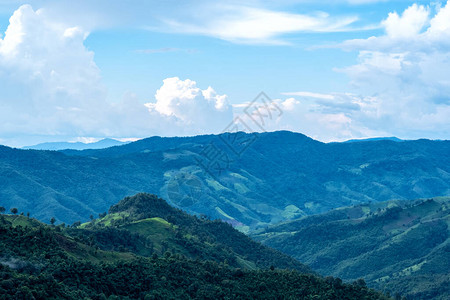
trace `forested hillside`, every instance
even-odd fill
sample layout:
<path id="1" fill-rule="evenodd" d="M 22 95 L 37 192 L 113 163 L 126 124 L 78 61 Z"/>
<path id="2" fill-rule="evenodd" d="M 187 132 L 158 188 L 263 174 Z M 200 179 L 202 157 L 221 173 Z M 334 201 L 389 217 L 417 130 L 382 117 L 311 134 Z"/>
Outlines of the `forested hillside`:
<path id="1" fill-rule="evenodd" d="M 112 205 L 124 197 L 141 192 L 147 192 L 161 195 L 173 205 L 189 212 L 226 220 L 244 232 L 263 226 L 307 215 L 324 212 L 334 208 L 372 201 L 376 202 L 394 199 L 410 199 L 450 195 L 450 142 L 424 140 L 397 142 L 386 140 L 325 144 L 311 139 L 301 134 L 283 131 L 268 133 L 239 133 L 178 138 L 149 138 L 122 146 L 98 150 L 72 151 L 61 152 L 22 150 L 0 147 L 0 201 L 8 208 L 15 207 L 41 220 L 47 221 L 54 217 L 60 222 L 88 221 L 89 216 L 104 212 Z"/>
<path id="2" fill-rule="evenodd" d="M 241 234 L 230 227 L 223 227 L 230 241 L 211 240 L 216 230 L 211 221 L 197 220 L 195 225 L 194 218 L 175 210 L 169 211 L 162 200 L 150 195 L 140 195 L 127 199 L 112 208 L 110 214 L 86 224 L 82 224 L 69 228 L 62 225 L 46 225 L 28 217 L 20 215 L 0 215 L 0 299 L 189 299 L 274 299 L 281 298 L 324 299 L 389 299 L 383 295 L 366 287 L 363 281 L 359 280 L 352 284 L 345 284 L 338 278 L 323 278 L 293 270 L 283 270 L 277 265 L 266 268 L 257 267 L 255 263 L 253 268 L 235 268 L 232 261 L 217 261 L 201 248 L 194 258 L 182 249 L 163 228 L 169 226 L 179 235 L 189 239 L 198 239 L 200 243 L 221 247 L 230 242 L 237 245 L 242 244 Z M 261 259 L 261 266 L 265 263 L 266 252 L 257 250 L 254 257 Z M 160 238 L 169 240 L 167 249 L 159 249 Z M 148 255 L 138 255 L 139 250 L 148 247 Z M 270 262 L 282 262 L 285 258 L 281 255 Z M 132 212 L 146 207 L 141 216 Z M 229 249 L 236 252 L 239 247 L 234 248 L 232 244 Z M 174 224 L 168 224 L 169 215 Z M 109 250 L 117 246 L 119 251 Z M 163 222 L 163 227 L 156 225 Z M 196 233 L 205 235 L 192 236 Z M 294 267 L 302 265 L 294 263 Z"/>
<path id="3" fill-rule="evenodd" d="M 138 194 L 131 197 L 126 197 L 117 204 L 111 207 L 107 215 L 67 230 L 72 236 L 76 236 L 88 242 L 95 242 L 102 250 L 126 251 L 145 256 L 156 254 L 162 255 L 167 251 L 180 254 L 193 259 L 212 260 L 218 262 L 225 262 L 230 266 L 250 269 L 267 268 L 274 266 L 285 269 L 295 269 L 304 273 L 313 273 L 308 267 L 287 255 L 264 246 L 235 229 L 229 224 L 219 220 L 211 221 L 204 217 L 199 218 L 172 207 L 164 200 L 154 195 L 146 194 Z"/>
<path id="4" fill-rule="evenodd" d="M 320 273 L 340 277 L 346 280 L 352 280 L 363 277 L 369 286 L 406 296 L 410 299 L 450 299 L 450 276 L 448 267 L 450 263 L 450 241 L 449 237 L 450 211 L 450 198 L 435 198 L 412 201 L 390 201 L 382 203 L 373 203 L 337 209 L 324 214 L 307 217 L 273 226 L 252 236 L 267 245 L 290 255 L 309 265 Z"/>

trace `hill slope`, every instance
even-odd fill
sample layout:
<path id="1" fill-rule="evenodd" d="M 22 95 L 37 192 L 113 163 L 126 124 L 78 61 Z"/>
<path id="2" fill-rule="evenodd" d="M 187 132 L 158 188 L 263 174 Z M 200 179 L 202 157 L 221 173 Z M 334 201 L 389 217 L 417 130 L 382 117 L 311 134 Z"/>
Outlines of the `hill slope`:
<path id="1" fill-rule="evenodd" d="M 285 269 L 295 269 L 304 273 L 312 273 L 309 268 L 288 256 L 254 241 L 228 224 L 218 220 L 214 221 L 189 215 L 184 212 L 169 205 L 162 199 L 150 194 L 138 194 L 132 197 L 126 197 L 117 204 L 111 207 L 107 215 L 99 219 L 80 225 L 78 229 L 69 229 L 72 235 L 87 238 L 97 243 L 100 248 L 106 250 L 127 250 L 139 255 L 150 256 L 155 253 L 162 255 L 167 251 L 180 254 L 193 259 L 213 260 L 217 262 L 222 262 L 226 261 L 229 266 L 254 269 L 259 268 L 267 268 L 274 266 Z"/>
<path id="2" fill-rule="evenodd" d="M 412 201 L 394 201 L 368 204 L 334 210 L 324 214 L 307 217 L 273 226 L 252 236 L 267 245 L 293 256 L 321 273 L 340 277 L 346 280 L 352 280 L 363 277 L 370 286 L 406 295 L 410 299 L 448 299 L 450 295 L 450 241 L 449 237 L 450 211 L 450 198 L 437 198 L 433 199 Z"/>
<path id="3" fill-rule="evenodd" d="M 91 215 L 106 211 L 108 207 L 128 195 L 145 192 L 161 195 L 172 204 L 191 213 L 202 213 L 214 218 L 224 219 L 243 231 L 307 215 L 324 212 L 334 208 L 372 201 L 382 201 L 392 199 L 410 199 L 450 195 L 450 141 L 433 141 L 425 140 L 397 142 L 383 140 L 352 143 L 320 143 L 300 134 L 287 132 L 249 134 L 241 133 L 178 138 L 166 138 L 154 137 L 121 146 L 98 150 L 52 152 L 46 151 L 18 150 L 0 146 L 0 204 L 8 208 L 14 206 L 42 220 L 48 220 L 54 216 L 60 221 L 70 223 L 78 220 L 85 221 Z"/>
<path id="4" fill-rule="evenodd" d="M 318 299 L 389 299 L 385 296 L 369 289 L 360 281 L 350 284 L 344 284 L 337 278 L 323 278 L 310 274 L 304 274 L 294 271 L 274 269 L 264 269 L 250 270 L 233 268 L 224 263 L 200 259 L 193 260 L 177 253 L 165 252 L 163 257 L 154 253 L 151 258 L 128 253 L 124 248 L 121 252 L 100 250 L 101 243 L 89 237 L 89 233 L 71 236 L 75 232 L 85 230 L 45 225 L 35 220 L 22 216 L 0 215 L 0 299 L 150 299 L 274 299 L 282 296 L 288 298 Z M 164 203 L 155 197 L 144 195 L 129 199 L 134 203 L 147 203 L 146 207 L 153 206 L 157 210 L 147 210 L 146 213 L 165 212 Z M 89 229 L 91 233 L 107 221 L 105 217 Z M 122 222 L 120 227 L 135 223 L 135 215 L 129 214 L 130 221 Z M 189 219 L 180 212 L 172 211 L 174 220 L 180 217 Z M 131 206 L 124 206 L 128 209 L 118 213 L 130 213 Z M 154 224 L 149 223 L 146 227 L 151 228 Z M 128 237 L 128 241 L 139 241 Z"/>

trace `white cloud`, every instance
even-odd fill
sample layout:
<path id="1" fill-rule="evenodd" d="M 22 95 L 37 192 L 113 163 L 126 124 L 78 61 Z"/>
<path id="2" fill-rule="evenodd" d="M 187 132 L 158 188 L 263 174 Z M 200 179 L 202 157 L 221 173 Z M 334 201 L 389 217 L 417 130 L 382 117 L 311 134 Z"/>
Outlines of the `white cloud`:
<path id="1" fill-rule="evenodd" d="M 233 42 L 242 43 L 254 43 L 283 44 L 287 42 L 281 37 L 287 34 L 299 32 L 332 32 L 354 30 L 349 26 L 359 19 L 355 16 L 331 17 L 326 13 L 320 12 L 309 15 L 270 10 L 264 8 L 229 4 L 229 5 L 209 6 L 206 14 L 201 18 L 191 21 L 187 21 L 171 19 L 166 19 L 165 22 L 171 31 L 193 34 L 199 34 L 214 37 Z"/>
<path id="2" fill-rule="evenodd" d="M 226 95 L 219 95 L 210 87 L 203 90 L 197 87 L 195 82 L 188 79 L 184 81 L 177 78 L 167 78 L 155 96 L 156 102 L 145 103 L 132 94 L 125 95 L 123 101 L 117 104 L 108 102 L 106 92 L 101 80 L 100 71 L 94 61 L 94 53 L 86 49 L 83 42 L 89 33 L 80 27 L 54 21 L 43 9 L 35 11 L 27 4 L 14 11 L 3 39 L 0 39 L 0 135 L 5 143 L 18 145 L 30 142 L 21 141 L 21 137 L 35 136 L 48 137 L 72 140 L 78 137 L 143 137 L 153 135 L 190 135 L 202 133 L 220 132 L 232 118 L 231 108 L 227 104 Z"/>
<path id="3" fill-rule="evenodd" d="M 331 100 L 335 98 L 331 95 L 327 94 L 310 92 L 306 91 L 302 91 L 300 92 L 289 92 L 281 93 L 284 95 L 293 96 L 308 97 L 322 99 L 326 99 Z"/>
<path id="4" fill-rule="evenodd" d="M 441 51 L 450 49 L 450 6 L 448 2 L 444 7 L 438 6 L 426 7 L 422 5 L 413 4 L 409 7 L 400 15 L 393 11 L 381 24 L 387 34 L 376 37 L 374 36 L 367 39 L 356 39 L 346 41 L 340 45 L 343 49 L 350 50 L 363 50 L 393 52 L 404 52 L 419 51 L 428 53 L 437 50 Z"/>
<path id="5" fill-rule="evenodd" d="M 67 129 L 71 127 L 83 129 L 90 121 L 94 114 L 93 110 L 104 104 L 98 100 L 102 98 L 104 92 L 100 80 L 100 72 L 93 60 L 94 54 L 84 47 L 83 42 L 88 33 L 79 28 L 72 28 L 50 21 L 43 10 L 34 11 L 29 5 L 24 5 L 14 12 L 4 36 L 0 41 L 0 87 L 2 93 L 0 100 L 0 113 L 2 121 L 7 126 L 2 126 L 2 130 L 12 133 L 16 130 L 27 130 L 31 133 L 56 133 Z M 84 112 L 81 119 L 71 119 L 72 123 L 67 122 L 67 116 L 79 115 L 79 111 Z"/>
<path id="6" fill-rule="evenodd" d="M 443 38 L 447 38 L 447 46 L 450 42 L 448 39 L 450 36 L 450 6 L 448 1 L 444 8 L 438 7 L 438 12 L 430 21 L 430 26 L 425 34 L 432 40 L 443 40 Z"/>
<path id="7" fill-rule="evenodd" d="M 421 32 L 422 29 L 428 21 L 429 10 L 423 6 L 418 6 L 417 4 L 413 4 L 413 5 L 406 9 L 400 17 L 396 12 L 390 13 L 387 19 L 383 23 L 388 37 L 395 39 L 408 39 L 414 37 Z"/>
<path id="8" fill-rule="evenodd" d="M 210 87 L 204 90 L 202 90 L 196 86 L 196 82 L 188 79 L 183 81 L 176 77 L 168 78 L 163 81 L 163 85 L 155 94 L 156 102 L 152 102 L 145 104 L 151 113 L 157 113 L 171 119 L 180 125 L 183 130 L 192 134 L 219 132 L 224 129 L 227 124 L 232 118 L 232 111 L 226 100 L 226 95 L 219 95 Z"/>
<path id="9" fill-rule="evenodd" d="M 115 104 L 109 103 L 93 53 L 84 47 L 84 41 L 92 28 L 89 22 L 79 24 L 72 20 L 66 22 L 63 15 L 57 16 L 58 9 L 43 9 L 35 11 L 28 5 L 19 8 L 11 18 L 9 27 L 0 41 L 0 134 L 4 143 L 25 135 L 61 136 L 65 139 L 80 137 L 141 137 L 153 135 L 187 135 L 221 132 L 232 119 L 233 113 L 225 95 L 219 95 L 210 87 L 203 89 L 190 79 L 167 78 L 153 99 L 144 101 L 131 93 L 124 96 L 123 102 Z M 284 93 L 294 98 L 274 100 L 274 104 L 283 111 L 282 115 L 273 117 L 265 126 L 265 131 L 285 129 L 303 132 L 320 140 L 339 140 L 358 137 L 396 135 L 407 138 L 423 137 L 450 138 L 450 92 L 450 3 L 441 7 L 413 5 L 401 13 L 391 13 L 381 24 L 385 30 L 385 35 L 343 42 L 341 48 L 359 51 L 357 64 L 339 70 L 350 77 L 353 93 L 315 93 L 307 91 Z M 222 11 L 223 5 L 211 5 L 189 19 L 190 7 L 184 14 L 179 12 L 169 21 L 172 31 L 206 35 L 241 43 L 285 43 L 284 38 L 288 33 L 350 30 L 355 18 L 334 18 L 322 13 L 303 15 L 268 9 L 250 3 L 238 5 L 231 3 Z M 235 113 L 239 113 L 247 104 L 233 105 Z M 148 51 L 148 53 L 171 51 L 170 47 Z"/>
<path id="10" fill-rule="evenodd" d="M 343 14 L 331 16 L 324 12 L 319 11 L 323 5 L 315 5 L 313 12 L 300 14 L 288 11 L 295 4 L 300 5 L 305 2 L 310 4 L 315 2 L 310 0 L 293 1 L 289 0 L 276 2 L 271 1 L 249 0 L 237 1 L 233 0 L 215 1 L 196 0 L 183 2 L 175 1 L 167 1 L 163 4 L 159 1 L 151 0 L 147 1 L 131 0 L 124 2 L 118 1 L 98 0 L 94 1 L 86 0 L 71 1 L 67 0 L 52 1 L 40 0 L 30 0 L 30 2 L 45 6 L 47 12 L 55 21 L 77 23 L 91 31 L 99 29 L 124 27 L 133 28 L 145 28 L 151 31 L 193 34 L 210 36 L 236 43 L 267 44 L 287 44 L 286 35 L 294 33 L 309 32 L 330 32 L 364 30 L 368 28 L 355 28 L 354 24 L 359 18 L 354 15 Z M 351 2 L 365 2 L 374 0 L 348 0 Z M 345 3 L 347 0 L 336 0 L 337 3 Z"/>
<path id="11" fill-rule="evenodd" d="M 380 136 L 385 136 L 390 132 L 380 128 L 373 128 L 371 122 L 378 119 L 377 106 L 373 104 L 377 101 L 372 97 L 362 97 L 354 94 L 344 93 L 322 94 L 304 92 L 284 93 L 286 94 L 296 94 L 297 98 L 288 98 L 284 100 L 278 99 L 271 101 L 277 108 L 281 110 L 282 114 L 270 113 L 260 113 L 260 115 L 265 116 L 264 125 L 259 127 L 259 131 L 289 130 L 303 133 L 313 138 L 323 141 L 340 141 L 357 137 Z M 258 128 L 252 125 L 255 120 L 240 112 L 241 119 L 252 128 Z M 245 105 L 239 105 L 236 107 L 242 110 L 245 109 Z M 276 112 L 273 108 L 271 112 Z"/>
<path id="12" fill-rule="evenodd" d="M 390 134 L 408 138 L 428 137 L 433 138 L 450 138 L 450 79 L 450 24 L 450 2 L 444 6 L 432 8 L 413 4 L 401 14 L 391 13 L 382 23 L 385 29 L 385 35 L 365 39 L 345 41 L 342 45 L 343 49 L 354 50 L 359 50 L 358 63 L 336 71 L 346 73 L 351 80 L 351 86 L 359 93 L 372 97 L 371 111 L 362 110 L 351 114 L 351 119 L 367 125 L 371 129 L 384 131 Z"/>

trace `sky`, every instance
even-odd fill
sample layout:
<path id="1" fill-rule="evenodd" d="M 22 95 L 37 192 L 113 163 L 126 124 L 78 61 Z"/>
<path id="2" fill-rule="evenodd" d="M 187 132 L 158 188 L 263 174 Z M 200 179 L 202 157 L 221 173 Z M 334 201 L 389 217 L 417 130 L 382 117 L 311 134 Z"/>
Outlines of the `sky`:
<path id="1" fill-rule="evenodd" d="M 237 130 L 252 131 L 292 130 L 325 142 L 372 137 L 395 136 L 405 139 L 450 139 L 450 5 L 447 1 L 355 0 L 315 1 L 309 0 L 177 1 L 53 0 L 0 0 L 0 144 L 17 147 L 52 141 L 74 141 L 93 142 L 105 137 L 130 140 L 153 136 L 187 136 Z"/>

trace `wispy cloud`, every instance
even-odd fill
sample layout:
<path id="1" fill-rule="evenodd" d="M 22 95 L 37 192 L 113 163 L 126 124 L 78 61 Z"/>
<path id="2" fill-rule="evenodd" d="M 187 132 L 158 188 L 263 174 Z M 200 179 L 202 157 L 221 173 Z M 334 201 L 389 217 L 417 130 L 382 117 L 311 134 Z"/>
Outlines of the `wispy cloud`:
<path id="1" fill-rule="evenodd" d="M 293 96 L 308 97 L 312 98 L 325 99 L 331 100 L 335 98 L 333 95 L 329 94 L 317 93 L 305 91 L 302 91 L 298 92 L 286 92 L 282 93 L 282 95 Z"/>
<path id="2" fill-rule="evenodd" d="M 164 30 L 180 33 L 204 35 L 221 39 L 236 43 L 259 44 L 289 44 L 289 41 L 284 36 L 296 33 L 352 31 L 356 29 L 352 25 L 360 19 L 356 16 L 340 16 L 334 17 L 324 12 L 316 12 L 309 14 L 299 14 L 288 12 L 265 9 L 261 7 L 257 7 L 233 5 L 209 6 L 201 16 L 190 20 L 176 19 L 167 18 L 162 20 L 164 24 Z"/>
<path id="3" fill-rule="evenodd" d="M 347 0 L 346 2 L 350 3 L 348 4 L 359 5 L 370 4 L 382 2 L 387 2 L 390 0 Z"/>
<path id="4" fill-rule="evenodd" d="M 367 26 L 362 18 L 356 13 L 340 13 L 333 15 L 326 12 L 328 6 L 311 0 L 285 1 L 274 2 L 261 0 L 245 0 L 241 1 L 227 0 L 218 2 L 214 1 L 198 0 L 182 2 L 168 1 L 163 4 L 153 0 L 146 1 L 132 0 L 126 2 L 101 0 L 93 1 L 81 0 L 77 1 L 62 0 L 58 1 L 50 1 L 45 5 L 47 10 L 52 12 L 52 17 L 59 21 L 82 22 L 83 27 L 91 31 L 101 28 L 111 28 L 124 26 L 152 31 L 199 35 L 207 36 L 241 44 L 290 44 L 289 35 L 304 33 L 317 33 L 342 32 L 370 30 L 372 26 Z M 293 12 L 292 7 L 304 3 L 315 7 L 309 12 L 299 13 Z M 335 0 L 336 4 L 344 3 L 358 5 L 375 2 L 380 0 Z M 30 0 L 31 3 L 36 2 L 40 4 L 39 0 Z"/>

